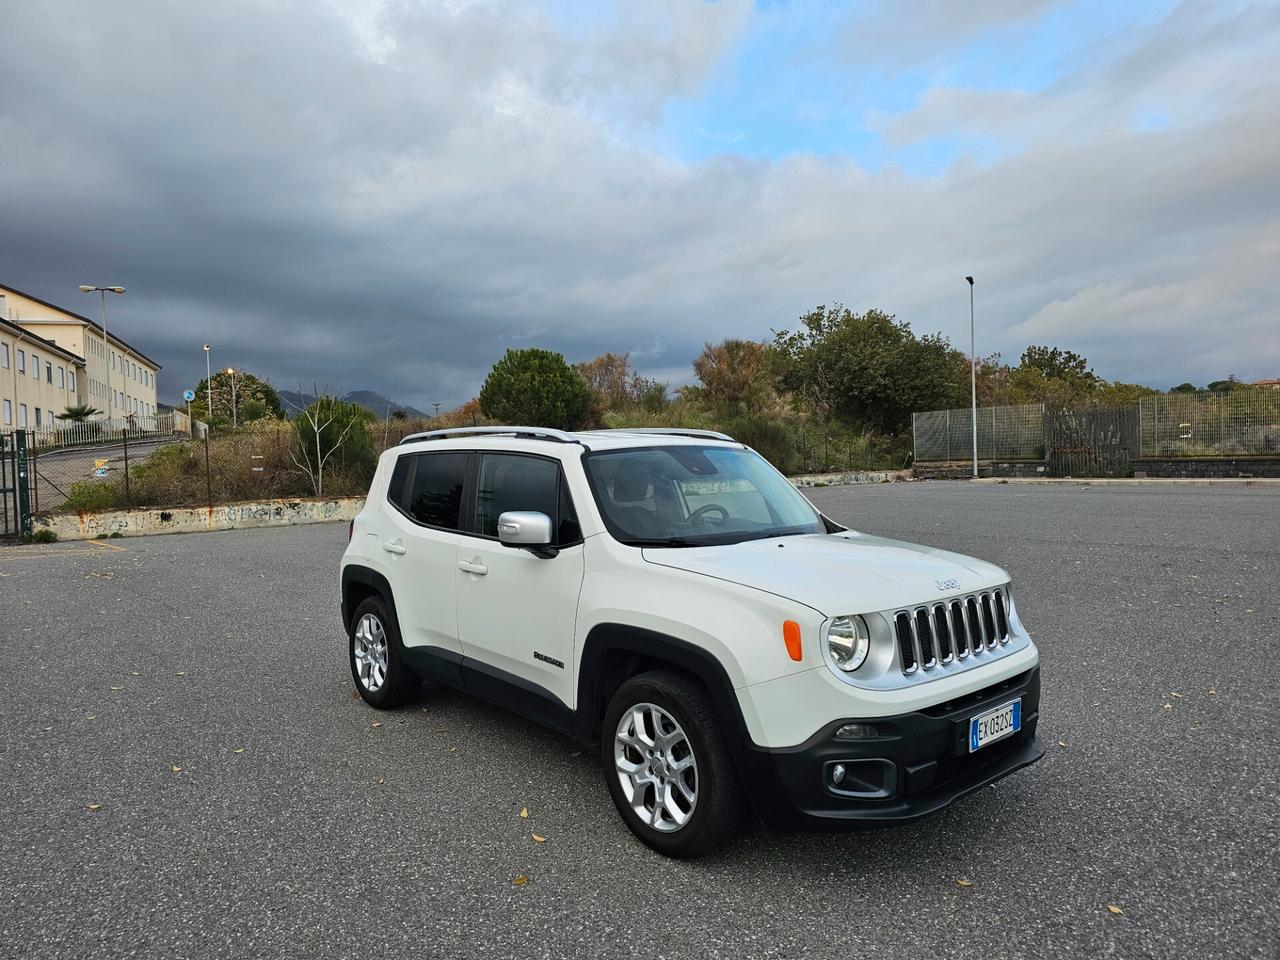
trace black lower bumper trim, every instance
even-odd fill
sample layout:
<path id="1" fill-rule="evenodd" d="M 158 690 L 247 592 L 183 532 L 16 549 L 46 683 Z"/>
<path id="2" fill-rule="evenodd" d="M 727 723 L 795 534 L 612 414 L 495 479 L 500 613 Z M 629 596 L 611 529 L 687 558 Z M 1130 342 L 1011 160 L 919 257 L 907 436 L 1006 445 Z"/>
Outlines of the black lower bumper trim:
<path id="1" fill-rule="evenodd" d="M 924 711 L 876 719 L 858 718 L 831 723 L 798 747 L 778 751 L 755 747 L 744 779 L 772 780 L 772 790 L 749 789 L 763 818 L 774 826 L 857 825 L 891 824 L 927 815 L 1042 758 L 1046 747 L 1036 735 L 1040 694 L 1039 667 L 955 702 L 931 707 Z M 1020 698 L 1022 722 L 1020 732 L 970 753 L 968 739 L 970 718 Z M 867 740 L 835 740 L 835 731 L 850 721 L 875 726 L 877 736 Z M 839 762 L 857 778 L 843 791 L 830 784 L 830 769 Z"/>

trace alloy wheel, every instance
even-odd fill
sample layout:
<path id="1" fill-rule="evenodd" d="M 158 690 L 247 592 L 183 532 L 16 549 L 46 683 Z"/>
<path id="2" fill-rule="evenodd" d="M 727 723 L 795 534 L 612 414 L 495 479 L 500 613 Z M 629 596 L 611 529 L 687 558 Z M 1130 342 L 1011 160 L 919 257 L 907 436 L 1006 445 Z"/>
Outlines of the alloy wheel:
<path id="1" fill-rule="evenodd" d="M 659 832 L 670 833 L 680 830 L 688 823 L 696 807 L 699 783 L 696 758 L 688 737 L 673 716 L 661 707 L 647 702 L 634 705 L 622 715 L 616 731 L 614 746 L 615 767 L 624 796 L 632 810 L 646 825 Z"/>

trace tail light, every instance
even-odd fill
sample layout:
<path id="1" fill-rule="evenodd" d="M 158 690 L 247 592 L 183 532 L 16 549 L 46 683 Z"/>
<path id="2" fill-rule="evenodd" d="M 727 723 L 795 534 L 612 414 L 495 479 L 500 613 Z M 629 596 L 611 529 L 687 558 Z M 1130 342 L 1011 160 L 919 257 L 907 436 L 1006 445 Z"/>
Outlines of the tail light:
<path id="1" fill-rule="evenodd" d="M 348 530 L 348 542 L 350 542 L 353 536 L 354 528 L 354 517 L 349 521 Z"/>

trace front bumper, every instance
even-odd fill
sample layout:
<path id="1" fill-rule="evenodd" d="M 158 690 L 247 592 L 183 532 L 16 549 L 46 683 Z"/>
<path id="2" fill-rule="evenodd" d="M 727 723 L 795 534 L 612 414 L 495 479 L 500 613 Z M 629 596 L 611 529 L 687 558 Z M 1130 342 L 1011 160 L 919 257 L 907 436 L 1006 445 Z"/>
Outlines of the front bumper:
<path id="1" fill-rule="evenodd" d="M 749 777 L 773 780 L 773 791 L 747 790 L 757 801 L 757 810 L 766 821 L 779 826 L 795 825 L 888 824 L 923 816 L 1042 758 L 1046 748 L 1036 734 L 1040 693 L 1039 666 L 957 700 L 916 712 L 877 719 L 835 720 L 798 747 L 772 750 L 753 746 Z M 970 754 L 968 746 L 969 719 L 1021 697 L 1022 730 Z M 835 740 L 835 731 L 850 722 L 874 725 L 877 736 L 871 739 Z M 851 774 L 841 790 L 830 783 L 830 767 L 836 763 L 844 764 Z"/>

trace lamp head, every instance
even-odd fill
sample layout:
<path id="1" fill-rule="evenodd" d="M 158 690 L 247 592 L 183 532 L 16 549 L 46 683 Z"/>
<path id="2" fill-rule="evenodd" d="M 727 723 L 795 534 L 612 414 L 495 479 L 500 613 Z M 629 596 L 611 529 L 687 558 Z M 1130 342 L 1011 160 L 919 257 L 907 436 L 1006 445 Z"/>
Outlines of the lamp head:
<path id="1" fill-rule="evenodd" d="M 965 278 L 969 285 L 972 286 L 974 285 L 974 278 L 971 276 L 966 276 Z"/>
<path id="2" fill-rule="evenodd" d="M 124 294 L 126 289 L 122 286 L 112 286 L 105 288 L 110 292 L 117 294 Z"/>
<path id="3" fill-rule="evenodd" d="M 86 293 L 93 292 L 97 291 L 97 287 L 91 285 L 87 285 L 81 284 L 79 286 L 79 290 Z"/>

